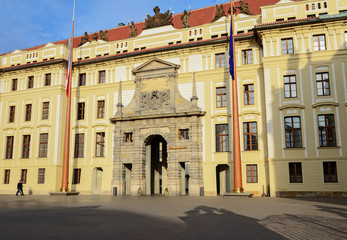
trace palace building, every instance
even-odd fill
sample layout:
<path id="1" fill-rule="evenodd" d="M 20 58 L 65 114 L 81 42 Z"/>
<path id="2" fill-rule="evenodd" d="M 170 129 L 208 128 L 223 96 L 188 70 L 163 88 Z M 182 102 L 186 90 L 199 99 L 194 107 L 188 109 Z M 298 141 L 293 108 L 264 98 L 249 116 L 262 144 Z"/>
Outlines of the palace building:
<path id="1" fill-rule="evenodd" d="M 347 2 L 343 0 L 242 0 L 234 2 L 235 8 L 231 9 L 230 2 L 175 14 L 155 8 L 152 16 L 147 15 L 146 20 L 74 38 L 73 55 L 70 147 L 69 168 L 69 189 L 84 194 L 148 195 L 157 194 L 169 195 L 216 196 L 232 191 L 234 184 L 232 104 L 232 80 L 229 71 L 229 48 L 231 13 L 234 12 L 234 36 L 240 132 L 242 185 L 245 191 L 258 196 L 347 196 Z M 15 194 L 17 181 L 23 179 L 24 193 L 42 194 L 57 191 L 61 188 L 67 99 L 65 90 L 66 74 L 69 54 L 68 39 L 0 55 L 0 194 Z"/>

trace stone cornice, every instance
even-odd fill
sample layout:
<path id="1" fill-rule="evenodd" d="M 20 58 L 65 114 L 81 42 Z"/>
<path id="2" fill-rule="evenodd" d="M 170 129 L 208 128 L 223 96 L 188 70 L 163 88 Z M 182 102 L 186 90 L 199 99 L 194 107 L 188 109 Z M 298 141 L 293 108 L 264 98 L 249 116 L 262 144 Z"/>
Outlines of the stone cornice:
<path id="1" fill-rule="evenodd" d="M 124 121 L 130 121 L 139 120 L 150 119 L 165 118 L 176 117 L 174 118 L 180 117 L 199 116 L 203 116 L 207 113 L 203 111 L 189 111 L 191 112 L 177 113 L 172 113 L 153 115 L 136 116 L 118 117 L 110 118 L 110 120 L 112 123 Z"/>
<path id="2" fill-rule="evenodd" d="M 55 64 L 63 63 L 67 63 L 67 60 L 65 59 L 56 59 L 54 60 L 50 60 L 42 62 L 34 63 L 23 65 L 9 67 L 0 69 L 0 72 L 8 72 L 20 70 L 32 68 L 42 67 L 43 66 L 47 66 Z"/>

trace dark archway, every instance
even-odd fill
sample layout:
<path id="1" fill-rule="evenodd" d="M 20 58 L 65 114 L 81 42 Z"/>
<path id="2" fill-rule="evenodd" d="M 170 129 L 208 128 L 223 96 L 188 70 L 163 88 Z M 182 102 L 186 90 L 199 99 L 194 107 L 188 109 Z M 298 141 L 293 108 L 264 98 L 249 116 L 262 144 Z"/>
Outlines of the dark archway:
<path id="1" fill-rule="evenodd" d="M 230 170 L 229 165 L 225 164 L 221 164 L 216 166 L 216 182 L 217 184 L 216 189 L 217 195 L 222 195 L 225 193 L 230 191 Z"/>
<path id="2" fill-rule="evenodd" d="M 146 148 L 146 195 L 160 194 L 164 194 L 167 190 L 166 191 L 167 185 L 167 143 L 165 139 L 160 135 L 152 135 L 147 138 L 145 142 Z"/>

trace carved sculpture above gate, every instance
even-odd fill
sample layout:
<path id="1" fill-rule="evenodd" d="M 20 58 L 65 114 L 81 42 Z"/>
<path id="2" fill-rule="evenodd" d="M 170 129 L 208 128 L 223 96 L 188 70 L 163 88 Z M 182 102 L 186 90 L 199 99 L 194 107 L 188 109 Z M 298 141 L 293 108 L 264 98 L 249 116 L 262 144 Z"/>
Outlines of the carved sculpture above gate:
<path id="1" fill-rule="evenodd" d="M 162 107 L 163 106 L 168 106 L 169 104 L 170 93 L 167 89 L 167 91 L 161 91 L 153 90 L 155 91 L 142 92 L 141 95 L 141 99 L 140 108 L 143 109 L 149 109 L 156 110 Z"/>

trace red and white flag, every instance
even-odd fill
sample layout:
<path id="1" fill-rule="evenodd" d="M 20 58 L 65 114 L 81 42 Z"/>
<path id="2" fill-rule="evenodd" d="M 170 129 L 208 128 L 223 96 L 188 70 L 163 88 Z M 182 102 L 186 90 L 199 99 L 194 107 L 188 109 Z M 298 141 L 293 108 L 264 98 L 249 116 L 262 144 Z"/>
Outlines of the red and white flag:
<path id="1" fill-rule="evenodd" d="M 69 87 L 70 75 L 70 68 L 71 54 L 71 50 L 69 51 L 68 66 L 67 64 L 66 80 L 66 87 L 65 85 L 66 91 L 66 95 L 68 98 L 69 94 L 69 90 L 70 91 Z M 70 41 L 69 39 L 69 47 L 71 48 Z"/>

